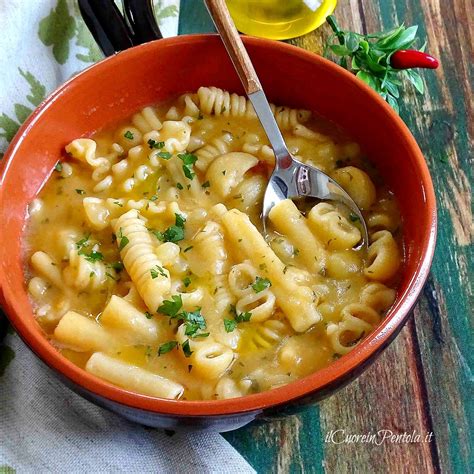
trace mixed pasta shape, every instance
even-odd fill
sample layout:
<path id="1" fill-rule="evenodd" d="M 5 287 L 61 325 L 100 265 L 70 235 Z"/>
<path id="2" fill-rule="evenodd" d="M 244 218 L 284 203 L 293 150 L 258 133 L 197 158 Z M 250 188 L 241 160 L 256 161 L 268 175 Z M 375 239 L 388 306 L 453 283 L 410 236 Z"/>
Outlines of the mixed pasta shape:
<path id="1" fill-rule="evenodd" d="M 148 396 L 185 400 L 233 398 L 281 386 L 319 370 L 350 351 L 374 330 L 394 302 L 402 257 L 400 243 L 400 220 L 395 200 L 355 144 L 333 125 L 324 122 L 307 111 L 272 105 L 272 111 L 294 156 L 328 173 L 345 188 L 364 212 L 370 231 L 369 251 L 357 247 L 362 235 L 357 217 L 340 205 L 330 202 L 296 204 L 286 199 L 271 209 L 269 236 L 262 235 L 259 216 L 266 184 L 274 162 L 273 152 L 250 104 L 245 98 L 214 87 L 202 87 L 195 93 L 184 94 L 171 104 L 146 107 L 128 119 L 89 138 L 78 138 L 66 146 L 66 156 L 59 160 L 48 183 L 29 207 L 29 224 L 26 241 L 28 264 L 27 284 L 38 321 L 63 355 L 90 373 L 110 383 Z"/>

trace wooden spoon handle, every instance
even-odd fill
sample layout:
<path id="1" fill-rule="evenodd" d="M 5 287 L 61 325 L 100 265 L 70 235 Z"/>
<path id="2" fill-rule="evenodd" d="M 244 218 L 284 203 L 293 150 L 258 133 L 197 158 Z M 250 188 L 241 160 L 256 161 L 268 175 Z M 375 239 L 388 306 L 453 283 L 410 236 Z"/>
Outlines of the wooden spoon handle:
<path id="1" fill-rule="evenodd" d="M 241 80 L 247 95 L 263 90 L 255 70 L 232 19 L 228 9 L 224 0 L 205 0 L 206 6 L 217 29 L 221 37 L 227 51 Z"/>

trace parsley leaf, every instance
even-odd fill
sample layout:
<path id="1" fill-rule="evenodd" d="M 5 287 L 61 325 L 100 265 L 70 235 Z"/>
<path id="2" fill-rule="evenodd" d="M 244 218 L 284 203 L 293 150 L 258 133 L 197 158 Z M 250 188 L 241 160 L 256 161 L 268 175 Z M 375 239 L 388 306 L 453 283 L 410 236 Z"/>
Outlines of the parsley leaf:
<path id="1" fill-rule="evenodd" d="M 191 284 L 191 279 L 188 277 L 186 277 L 183 279 L 183 283 L 186 288 Z"/>
<path id="2" fill-rule="evenodd" d="M 146 318 L 149 319 L 153 318 L 152 317 L 152 314 L 149 312 L 147 311 L 144 313 Z"/>
<path id="3" fill-rule="evenodd" d="M 122 232 L 122 228 L 120 228 L 119 231 L 118 236 L 120 240 L 119 241 L 119 251 L 120 251 L 129 243 L 129 239 L 125 236 L 123 236 Z"/>
<path id="4" fill-rule="evenodd" d="M 251 312 L 246 312 L 240 313 L 238 314 L 235 306 L 234 305 L 230 305 L 230 309 L 229 311 L 232 316 L 233 314 L 234 319 L 237 323 L 246 322 L 250 321 L 252 314 Z"/>
<path id="5" fill-rule="evenodd" d="M 164 270 L 161 266 L 157 265 L 155 265 L 150 271 L 152 279 L 156 279 L 160 275 L 166 278 L 168 278 L 168 277 Z"/>
<path id="6" fill-rule="evenodd" d="M 79 254 L 84 256 L 86 260 L 93 263 L 98 261 L 102 261 L 104 257 L 103 258 L 103 254 L 97 251 L 93 250 L 88 254 L 87 254 L 82 250 L 78 252 Z"/>
<path id="7" fill-rule="evenodd" d="M 59 161 L 58 161 L 55 166 L 54 169 L 55 171 L 60 172 L 62 171 L 63 167 L 62 163 Z"/>
<path id="8" fill-rule="evenodd" d="M 75 189 L 75 192 L 80 195 L 84 195 L 87 193 L 82 189 Z"/>
<path id="9" fill-rule="evenodd" d="M 171 341 L 169 341 L 160 345 L 158 351 L 158 356 L 165 354 L 171 351 L 178 346 L 178 342 L 173 340 Z"/>
<path id="10" fill-rule="evenodd" d="M 190 346 L 190 342 L 188 338 L 182 345 L 183 352 L 185 356 L 185 357 L 189 358 L 192 355 L 193 351 L 191 351 Z"/>
<path id="11" fill-rule="evenodd" d="M 172 318 L 176 317 L 183 304 L 181 295 L 171 295 L 172 300 L 164 300 L 162 305 L 158 309 L 157 311 L 168 316 Z"/>
<path id="12" fill-rule="evenodd" d="M 266 278 L 262 278 L 258 276 L 257 275 L 255 283 L 252 284 L 252 287 L 256 294 L 257 293 L 261 292 L 268 288 L 272 285 L 270 280 Z"/>
<path id="13" fill-rule="evenodd" d="M 200 330 L 206 329 L 207 326 L 204 318 L 200 311 L 200 307 L 198 309 L 192 312 L 183 311 L 179 316 L 184 320 L 185 324 L 185 335 L 192 337 L 207 337 L 210 333 L 204 334 L 196 334 Z"/>
<path id="14" fill-rule="evenodd" d="M 127 139 L 132 140 L 134 139 L 134 137 L 133 133 L 129 130 L 128 130 L 124 133 L 124 137 Z"/>
<path id="15" fill-rule="evenodd" d="M 237 325 L 237 322 L 234 318 L 233 320 L 229 319 L 224 319 L 224 327 L 226 332 L 229 333 L 235 330 L 235 329 Z"/>
<path id="16" fill-rule="evenodd" d="M 159 149 L 163 148 L 165 144 L 164 141 L 156 142 L 155 140 L 151 139 L 149 139 L 147 143 L 148 143 L 150 149 Z"/>
<path id="17" fill-rule="evenodd" d="M 179 159 L 183 160 L 183 165 L 182 167 L 184 174 L 187 178 L 191 180 L 194 178 L 195 174 L 193 170 L 193 166 L 196 161 L 197 161 L 197 157 L 194 155 L 190 153 L 182 153 L 177 155 Z"/>
<path id="18" fill-rule="evenodd" d="M 172 157 L 172 154 L 168 152 L 162 152 L 164 151 L 160 152 L 156 155 L 163 159 L 168 160 Z"/>
<path id="19" fill-rule="evenodd" d="M 88 241 L 89 241 L 90 234 L 87 234 L 84 238 L 76 242 L 76 248 L 79 250 L 83 248 L 85 246 L 89 245 Z"/>
<path id="20" fill-rule="evenodd" d="M 159 231 L 153 230 L 151 231 L 160 241 L 165 242 L 171 242 L 175 243 L 180 241 L 184 239 L 184 225 L 186 221 L 185 217 L 175 212 L 175 225 L 168 227 L 163 233 Z"/>
<path id="21" fill-rule="evenodd" d="M 360 219 L 356 214 L 352 213 L 350 213 L 349 216 L 349 218 L 351 222 L 355 222 L 360 221 Z"/>
<path id="22" fill-rule="evenodd" d="M 184 227 L 185 221 L 186 223 L 186 218 L 182 215 L 177 213 L 175 213 L 175 225 L 180 227 Z"/>
<path id="23" fill-rule="evenodd" d="M 96 250 L 92 250 L 89 252 L 87 252 L 87 248 L 93 243 L 89 241 L 90 235 L 91 234 L 87 234 L 86 236 L 75 243 L 78 254 L 84 256 L 86 260 L 93 263 L 98 261 L 102 261 L 104 258 L 102 253 Z"/>

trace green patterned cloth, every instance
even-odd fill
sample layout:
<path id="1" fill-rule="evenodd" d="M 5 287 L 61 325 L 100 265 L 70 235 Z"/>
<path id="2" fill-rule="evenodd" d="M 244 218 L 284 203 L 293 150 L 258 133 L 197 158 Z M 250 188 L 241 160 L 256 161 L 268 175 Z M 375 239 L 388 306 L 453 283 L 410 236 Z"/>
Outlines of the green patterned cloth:
<path id="1" fill-rule="evenodd" d="M 65 387 L 26 347 L 16 334 L 10 332 L 0 344 L 0 474 L 21 473 L 163 473 L 253 473 L 253 469 L 220 435 L 203 433 L 167 435 L 161 430 L 148 429 L 126 421 L 86 401 Z M 21 124 L 49 93 L 76 73 L 101 59 L 102 55 L 81 18 L 76 2 L 72 0 L 0 0 L 0 72 L 0 151 L 2 155 Z M 177 35 L 179 0 L 159 0 L 154 2 L 163 36 Z"/>
<path id="2" fill-rule="evenodd" d="M 20 126 L 39 103 L 62 83 L 78 72 L 104 57 L 88 30 L 80 15 L 76 0 L 0 0 L 0 30 L 1 34 L 0 71 L 2 70 L 0 102 L 0 153 L 4 153 L 8 145 Z M 155 0 L 156 16 L 164 37 L 177 35 L 178 24 L 179 0 Z"/>

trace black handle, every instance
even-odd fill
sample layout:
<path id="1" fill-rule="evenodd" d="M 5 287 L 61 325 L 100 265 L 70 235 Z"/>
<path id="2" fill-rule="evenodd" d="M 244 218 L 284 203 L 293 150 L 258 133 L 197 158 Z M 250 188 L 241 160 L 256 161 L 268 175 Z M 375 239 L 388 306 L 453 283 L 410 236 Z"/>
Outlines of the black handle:
<path id="1" fill-rule="evenodd" d="M 109 56 L 144 42 L 162 38 L 161 33 L 154 17 L 152 0 L 124 0 L 125 19 L 113 0 L 78 0 L 81 15 L 97 43 L 105 55 Z"/>
<path id="2" fill-rule="evenodd" d="M 137 45 L 146 42 L 162 38 L 161 32 L 158 26 L 154 15 L 153 0 L 123 0 L 124 13 L 127 21 L 134 33 L 134 44 Z"/>

